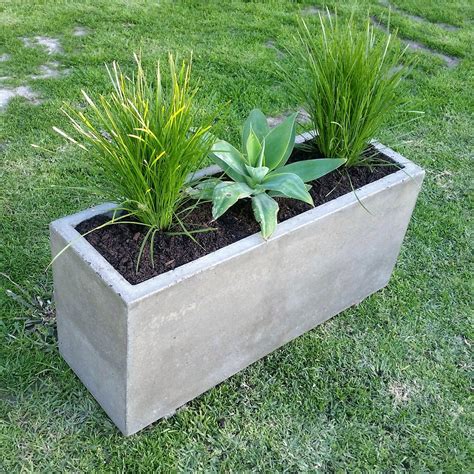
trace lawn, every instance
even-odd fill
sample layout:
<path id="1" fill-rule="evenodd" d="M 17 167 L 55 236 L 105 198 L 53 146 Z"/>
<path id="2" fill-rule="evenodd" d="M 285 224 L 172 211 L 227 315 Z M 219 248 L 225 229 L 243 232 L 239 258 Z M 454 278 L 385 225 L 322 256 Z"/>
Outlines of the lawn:
<path id="1" fill-rule="evenodd" d="M 175 416 L 158 422 L 128 439 L 122 436 L 58 354 L 54 333 L 51 282 L 48 222 L 100 202 L 104 198 L 79 188 L 104 185 L 100 170 L 78 149 L 66 144 L 51 127 L 68 128 L 60 109 L 62 102 L 80 103 L 80 89 L 99 93 L 109 88 L 103 65 L 117 59 L 125 69 L 133 65 L 133 52 L 141 50 L 144 62 L 150 66 L 170 50 L 183 56 L 194 50 L 194 76 L 200 78 L 202 95 L 212 93 L 208 107 L 230 101 L 221 120 L 223 139 L 235 140 L 237 127 L 254 106 L 273 116 L 295 109 L 274 62 L 290 62 L 284 46 L 293 43 L 298 14 L 314 22 L 317 2 L 176 2 L 134 0 L 54 2 L 5 0 L 0 7 L 0 90 L 23 92 L 0 111 L 0 271 L 10 277 L 0 276 L 0 472 L 66 472 L 285 471 L 421 471 L 472 472 L 474 448 L 472 441 L 472 303 L 470 287 L 472 190 L 474 9 L 469 1 L 394 0 L 390 22 L 413 47 L 407 53 L 419 60 L 399 92 L 411 100 L 411 109 L 425 112 L 420 119 L 396 126 L 410 117 L 402 111 L 391 117 L 383 134 L 377 138 L 427 169 L 426 179 L 392 279 L 383 290 L 289 344 L 186 405 Z M 369 9 L 382 27 L 386 22 L 387 3 L 358 1 L 358 15 Z M 36 300 L 36 308 L 27 308 L 6 292 L 20 293 L 14 282 Z M 343 0 L 326 2 L 345 16 L 352 7 Z M 47 48 L 36 42 L 36 36 L 58 39 Z M 31 77 L 44 75 L 49 69 L 53 77 Z"/>

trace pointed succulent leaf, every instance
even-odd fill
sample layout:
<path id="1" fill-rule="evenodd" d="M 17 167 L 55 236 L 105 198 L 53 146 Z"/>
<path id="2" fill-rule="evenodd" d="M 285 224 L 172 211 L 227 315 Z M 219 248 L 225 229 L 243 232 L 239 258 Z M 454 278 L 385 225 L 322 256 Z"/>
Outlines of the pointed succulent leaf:
<path id="1" fill-rule="evenodd" d="M 231 178 L 236 181 L 243 181 L 246 174 L 245 167 L 245 159 L 239 151 L 229 143 L 223 140 L 217 140 L 211 148 L 210 156 L 213 161 L 224 170 L 225 173 Z"/>
<path id="2" fill-rule="evenodd" d="M 213 219 L 217 219 L 222 215 L 241 198 L 249 197 L 253 191 L 250 187 L 243 183 L 229 182 L 220 182 L 214 189 L 212 200 L 213 200 L 213 206 L 212 211 Z"/>
<path id="3" fill-rule="evenodd" d="M 247 173 L 255 184 L 257 184 L 261 183 L 264 178 L 268 173 L 269 172 L 269 168 L 265 167 L 254 167 L 247 165 L 245 165 L 245 166 Z"/>
<path id="4" fill-rule="evenodd" d="M 253 109 L 250 113 L 244 124 L 242 132 L 242 144 L 243 148 L 245 148 L 248 138 L 250 131 L 251 127 L 258 138 L 261 143 L 265 136 L 269 133 L 270 129 L 269 129 L 265 115 L 258 109 Z"/>
<path id="5" fill-rule="evenodd" d="M 186 192 L 192 197 L 196 199 L 212 200 L 214 190 L 217 185 L 222 182 L 217 178 L 211 178 L 202 181 L 198 183 L 194 186 L 187 189 Z"/>
<path id="6" fill-rule="evenodd" d="M 346 159 L 331 158 L 326 159 L 318 159 L 306 160 L 288 164 L 275 170 L 274 174 L 287 173 L 292 173 L 297 175 L 305 182 L 312 181 L 321 177 L 336 169 L 345 163 Z"/>
<path id="7" fill-rule="evenodd" d="M 206 131 L 202 133 L 202 140 L 206 142 L 206 143 L 213 144 L 219 140 L 217 136 L 211 132 L 210 131 Z M 197 129 L 193 127 L 190 130 L 191 133 L 195 133 Z"/>
<path id="8" fill-rule="evenodd" d="M 247 157 L 247 162 L 252 166 L 257 166 L 262 149 L 262 146 L 257 136 L 251 127 L 247 141 L 246 145 Z"/>
<path id="9" fill-rule="evenodd" d="M 272 129 L 265 138 L 265 166 L 268 166 L 272 170 L 284 165 L 287 161 L 294 147 L 295 143 L 296 125 L 295 125 L 297 113 L 290 116 L 277 126 Z"/>
<path id="10" fill-rule="evenodd" d="M 273 198 L 277 197 L 281 198 L 285 198 L 286 196 L 282 193 L 275 191 L 266 191 L 266 194 Z"/>
<path id="11" fill-rule="evenodd" d="M 265 153 L 265 141 L 263 141 L 262 144 L 261 150 L 258 158 L 256 166 L 258 167 L 262 167 L 264 163 L 265 159 L 264 157 Z"/>
<path id="12" fill-rule="evenodd" d="M 277 224 L 278 203 L 265 193 L 260 193 L 252 197 L 252 206 L 255 217 L 260 226 L 262 235 L 264 239 L 269 238 L 276 228 Z"/>
<path id="13" fill-rule="evenodd" d="M 277 197 L 281 197 L 286 198 L 287 196 L 280 192 L 276 191 L 266 191 L 266 193 L 270 196 L 274 198 Z M 305 184 L 305 187 L 308 192 L 310 190 L 312 186 L 307 184 Z M 260 185 L 260 189 L 263 189 L 262 185 L 261 187 Z"/>
<path id="14" fill-rule="evenodd" d="M 300 177 L 295 174 L 289 173 L 284 173 L 280 174 L 275 174 L 267 176 L 262 183 L 262 187 L 267 190 L 274 191 L 282 194 L 287 197 L 297 199 L 308 203 L 309 204 L 313 205 L 313 201 L 309 193 L 306 188 L 306 186 Z"/>

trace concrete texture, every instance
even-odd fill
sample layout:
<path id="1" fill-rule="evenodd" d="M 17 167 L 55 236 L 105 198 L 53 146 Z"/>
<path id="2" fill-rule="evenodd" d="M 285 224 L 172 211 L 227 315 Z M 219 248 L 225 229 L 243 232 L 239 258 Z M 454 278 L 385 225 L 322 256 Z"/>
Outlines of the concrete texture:
<path id="1" fill-rule="evenodd" d="M 70 71 L 67 69 L 61 69 L 60 63 L 56 61 L 51 61 L 47 63 L 39 66 L 39 74 L 31 75 L 30 78 L 35 80 L 38 79 L 44 79 L 57 78 L 68 75 Z"/>
<path id="2" fill-rule="evenodd" d="M 27 86 L 20 86 L 15 88 L 5 87 L 0 88 L 0 110 L 5 109 L 10 101 L 11 100 L 16 97 L 21 97 L 33 104 L 36 105 L 40 104 L 41 102 L 37 94 Z M 7 77 L 3 78 L 4 79 L 9 79 Z"/>
<path id="3" fill-rule="evenodd" d="M 280 124 L 289 116 L 294 112 L 288 111 L 278 116 L 272 117 L 267 117 L 267 123 L 271 128 L 275 127 Z M 297 110 L 298 115 L 297 116 L 297 122 L 301 124 L 308 124 L 311 120 L 308 112 L 304 108 L 300 107 Z"/>
<path id="4" fill-rule="evenodd" d="M 83 37 L 88 35 L 89 33 L 89 29 L 86 27 L 80 26 L 76 26 L 73 30 L 73 36 L 79 37 Z"/>
<path id="5" fill-rule="evenodd" d="M 445 62 L 447 67 L 451 69 L 457 67 L 460 61 L 460 59 L 456 57 L 441 53 L 418 42 L 409 39 L 403 38 L 399 39 L 411 49 L 415 51 L 421 51 L 432 55 L 439 58 Z M 387 34 L 391 33 L 390 32 L 387 26 L 380 21 L 377 17 L 371 15 L 371 20 L 373 25 L 379 29 Z"/>
<path id="6" fill-rule="evenodd" d="M 423 23 L 428 26 L 433 25 L 448 31 L 455 31 L 459 30 L 459 27 L 450 24 L 437 22 L 432 22 L 426 18 L 411 14 L 404 10 L 399 8 L 387 0 L 380 0 L 379 3 L 384 6 L 390 9 L 390 10 L 408 18 L 413 21 L 419 23 Z"/>
<path id="7" fill-rule="evenodd" d="M 268 242 L 255 234 L 199 259 L 137 285 L 131 285 L 84 239 L 74 230 L 74 226 L 86 218 L 112 210 L 114 204 L 106 204 L 51 223 L 52 254 L 56 255 L 68 242 L 73 243 L 53 264 L 60 353 L 123 433 L 129 436 L 162 417 L 171 414 L 180 406 L 291 340 L 365 298 L 387 284 L 396 261 L 424 175 L 422 169 L 376 142 L 377 148 L 403 165 L 404 169 L 357 190 L 357 197 L 350 193 L 281 223 Z M 297 138 L 301 142 L 311 136 L 306 134 Z"/>
<path id="8" fill-rule="evenodd" d="M 23 44 L 27 47 L 33 47 L 37 45 L 41 46 L 46 50 L 49 55 L 51 55 L 63 52 L 59 39 L 55 38 L 52 38 L 44 36 L 35 36 L 34 39 L 28 38 L 26 37 L 22 38 Z"/>
<path id="9" fill-rule="evenodd" d="M 285 53 L 280 49 L 278 47 L 275 42 L 276 41 L 270 40 L 269 40 L 265 43 L 265 47 L 270 49 L 274 50 L 278 58 L 281 59 L 285 57 Z"/>
<path id="10" fill-rule="evenodd" d="M 315 15 L 330 16 L 330 11 L 326 8 L 319 8 L 315 6 L 309 6 L 301 10 L 302 15 Z"/>

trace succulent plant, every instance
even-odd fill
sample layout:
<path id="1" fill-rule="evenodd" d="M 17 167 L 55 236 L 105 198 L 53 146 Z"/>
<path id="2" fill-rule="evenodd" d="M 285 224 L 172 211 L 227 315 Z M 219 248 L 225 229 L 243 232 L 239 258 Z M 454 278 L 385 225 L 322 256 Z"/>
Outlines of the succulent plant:
<path id="1" fill-rule="evenodd" d="M 212 147 L 210 155 L 213 161 L 222 168 L 228 180 L 213 178 L 201 182 L 195 191 L 202 198 L 211 199 L 213 204 L 212 213 L 214 219 L 218 218 L 240 199 L 251 198 L 252 208 L 256 219 L 260 225 L 262 235 L 265 239 L 271 236 L 276 227 L 279 207 L 275 197 L 283 197 L 297 199 L 313 205 L 313 201 L 309 192 L 310 186 L 305 184 L 327 174 L 346 162 L 342 159 L 313 159 L 287 164 L 295 144 L 296 114 L 293 114 L 276 127 L 270 129 L 265 116 L 260 110 L 254 109 L 244 123 L 242 134 L 242 152 L 224 140 L 216 140 Z"/>

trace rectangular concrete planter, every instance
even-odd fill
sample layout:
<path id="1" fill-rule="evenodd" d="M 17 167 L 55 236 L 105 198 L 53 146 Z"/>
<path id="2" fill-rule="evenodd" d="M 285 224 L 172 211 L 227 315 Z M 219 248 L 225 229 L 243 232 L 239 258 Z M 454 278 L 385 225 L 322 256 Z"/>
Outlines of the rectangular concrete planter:
<path id="1" fill-rule="evenodd" d="M 403 165 L 403 169 L 357 190 L 357 197 L 350 193 L 283 222 L 267 242 L 255 234 L 192 262 L 136 285 L 129 284 L 74 228 L 81 221 L 110 210 L 114 205 L 106 204 L 56 221 L 51 224 L 51 243 L 53 257 L 68 243 L 74 242 L 53 264 L 54 281 L 60 353 L 123 433 L 130 435 L 162 417 L 173 413 L 177 408 L 286 343 L 384 287 L 389 282 L 424 176 L 424 171 L 407 159 L 379 144 L 373 143 L 381 152 Z"/>

